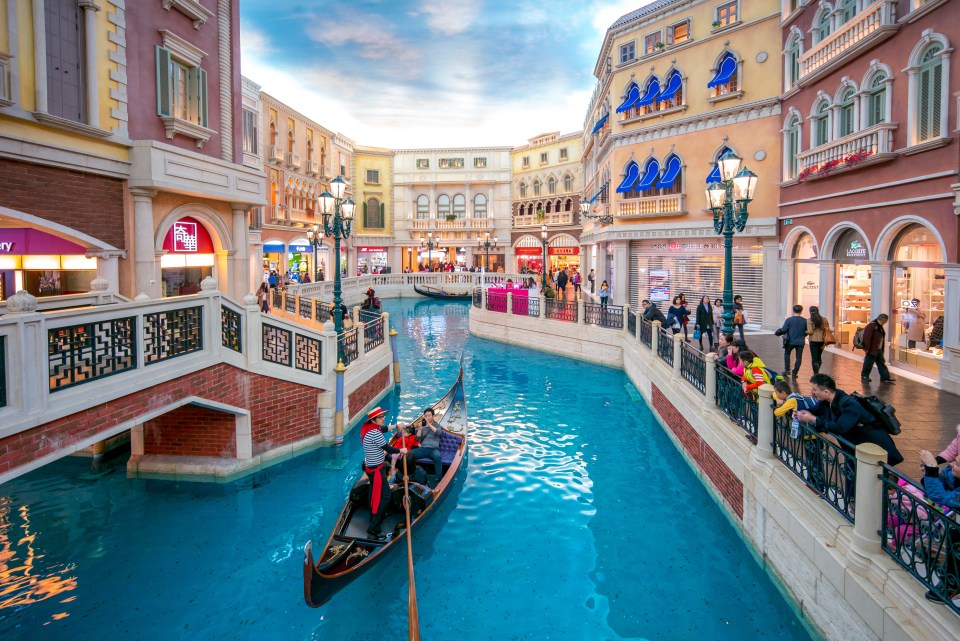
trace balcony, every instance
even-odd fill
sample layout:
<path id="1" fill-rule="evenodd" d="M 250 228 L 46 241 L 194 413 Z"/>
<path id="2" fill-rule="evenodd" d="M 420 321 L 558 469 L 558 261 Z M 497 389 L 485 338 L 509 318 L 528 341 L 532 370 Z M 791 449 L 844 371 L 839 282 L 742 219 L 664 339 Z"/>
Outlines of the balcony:
<path id="1" fill-rule="evenodd" d="M 893 149 L 893 134 L 899 123 L 880 123 L 868 128 L 819 146 L 798 155 L 799 180 L 812 180 L 889 160 L 897 156 Z"/>
<path id="2" fill-rule="evenodd" d="M 895 0 L 878 0 L 863 10 L 825 39 L 814 46 L 800 57 L 799 64 L 801 82 L 823 74 L 836 67 L 853 54 L 874 45 L 891 36 L 898 28 L 894 14 Z"/>
<path id="3" fill-rule="evenodd" d="M 298 170 L 301 168 L 301 159 L 299 155 L 293 152 L 289 152 L 287 155 L 287 165 L 291 168 Z"/>
<path id="4" fill-rule="evenodd" d="M 307 168 L 306 170 L 308 175 L 318 176 L 320 171 L 319 168 L 319 161 L 310 160 L 307 164 Z"/>
<path id="5" fill-rule="evenodd" d="M 278 205 L 269 205 L 264 208 L 264 215 L 263 224 L 286 224 L 287 222 L 285 207 Z"/>
<path id="6" fill-rule="evenodd" d="M 267 162 L 278 164 L 282 163 L 283 157 L 283 152 L 279 146 L 270 146 L 267 150 Z"/>
<path id="7" fill-rule="evenodd" d="M 618 204 L 617 217 L 624 218 L 646 216 L 656 216 L 685 214 L 685 194 L 675 194 L 674 195 L 658 196 L 626 200 L 622 200 Z"/>
<path id="8" fill-rule="evenodd" d="M 538 218 L 536 214 L 514 215 L 514 228 L 527 227 L 537 227 L 544 224 L 549 225 L 574 225 L 573 212 L 552 212 L 550 213 L 545 213 L 542 219 Z"/>
<path id="9" fill-rule="evenodd" d="M 494 219 L 490 218 L 465 218 L 449 221 L 442 219 L 414 219 L 410 221 L 410 229 L 415 231 L 452 230 L 469 230 L 488 231 L 494 229 Z"/>

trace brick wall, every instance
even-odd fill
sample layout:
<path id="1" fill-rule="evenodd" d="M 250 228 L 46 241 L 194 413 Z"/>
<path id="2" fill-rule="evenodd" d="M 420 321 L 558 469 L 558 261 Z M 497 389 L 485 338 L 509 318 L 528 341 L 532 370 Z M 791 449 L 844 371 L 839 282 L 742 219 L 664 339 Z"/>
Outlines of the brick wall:
<path id="1" fill-rule="evenodd" d="M 180 400 L 193 396 L 250 410 L 254 454 L 319 434 L 320 428 L 316 408 L 319 389 L 247 372 L 225 364 L 219 364 L 177 379 L 151 387 L 0 440 L 0 473 L 9 471 L 40 457 L 50 454 Z"/>
<path id="2" fill-rule="evenodd" d="M 186 405 L 171 411 L 157 418 L 144 423 L 144 454 L 160 454 L 223 457 L 236 457 L 236 421 L 234 415 L 195 405 Z"/>
<path id="3" fill-rule="evenodd" d="M 125 248 L 124 223 L 123 184 L 119 179 L 0 158 L 0 205 L 58 223 L 89 235 L 118 248 Z"/>
<path id="4" fill-rule="evenodd" d="M 653 406 L 671 431 L 680 442 L 683 448 L 699 469 L 709 480 L 711 485 L 742 521 L 743 515 L 743 484 L 692 427 L 684 417 L 655 384 L 651 384 Z"/>
<path id="5" fill-rule="evenodd" d="M 351 393 L 348 398 L 348 406 L 351 413 L 351 419 L 356 418 L 356 413 L 362 410 L 369 403 L 387 388 L 390 378 L 389 370 L 390 365 L 372 377 L 362 385 Z"/>

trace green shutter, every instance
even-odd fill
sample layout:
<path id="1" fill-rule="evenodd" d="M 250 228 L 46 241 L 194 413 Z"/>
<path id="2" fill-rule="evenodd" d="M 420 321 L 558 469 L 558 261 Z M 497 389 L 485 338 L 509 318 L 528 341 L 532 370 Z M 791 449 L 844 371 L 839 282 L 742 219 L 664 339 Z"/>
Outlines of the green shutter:
<path id="1" fill-rule="evenodd" d="M 385 227 L 385 207 L 384 203 L 380 203 L 380 223 L 379 227 L 381 228 Z"/>
<path id="2" fill-rule="evenodd" d="M 931 106 L 930 113 L 931 111 L 930 129 L 932 138 L 937 138 L 942 135 L 941 128 L 941 108 L 942 86 L 942 67 L 939 63 L 930 70 L 932 77 L 932 90 L 930 98 Z"/>
<path id="3" fill-rule="evenodd" d="M 157 85 L 157 107 L 158 115 L 163 116 L 171 116 L 173 112 L 172 102 L 173 86 L 173 81 L 171 71 L 170 56 L 170 52 L 162 47 L 156 45 Z"/>
<path id="4" fill-rule="evenodd" d="M 918 108 L 919 141 L 927 140 L 931 136 L 930 127 L 930 110 L 931 94 L 930 80 L 931 70 L 929 68 L 921 70 L 919 86 Z"/>
<path id="5" fill-rule="evenodd" d="M 368 204 L 367 202 L 363 202 L 363 217 L 364 225 L 365 227 L 369 227 L 368 211 Z"/>
<path id="6" fill-rule="evenodd" d="M 204 127 L 208 127 L 208 102 L 207 79 L 207 73 L 201 68 L 195 68 L 197 104 L 197 118 L 196 123 Z"/>

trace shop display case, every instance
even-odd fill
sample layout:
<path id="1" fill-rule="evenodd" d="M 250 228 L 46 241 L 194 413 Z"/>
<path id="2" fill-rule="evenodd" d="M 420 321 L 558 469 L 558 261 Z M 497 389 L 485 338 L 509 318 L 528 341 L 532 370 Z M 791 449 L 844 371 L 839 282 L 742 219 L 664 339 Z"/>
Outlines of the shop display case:
<path id="1" fill-rule="evenodd" d="M 839 303 L 837 318 L 836 336 L 839 347 L 846 349 L 853 349 L 852 342 L 857 329 L 864 326 L 870 321 L 871 305 L 871 276 L 868 268 L 854 265 L 843 265 L 840 270 L 838 287 Z"/>

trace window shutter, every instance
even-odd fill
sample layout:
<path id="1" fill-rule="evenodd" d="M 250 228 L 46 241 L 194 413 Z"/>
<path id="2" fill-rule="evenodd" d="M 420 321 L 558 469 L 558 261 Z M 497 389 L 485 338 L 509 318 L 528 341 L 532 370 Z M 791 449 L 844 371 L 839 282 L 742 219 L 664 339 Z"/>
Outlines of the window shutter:
<path id="1" fill-rule="evenodd" d="M 931 116 L 930 125 L 931 138 L 936 138 L 942 136 L 941 127 L 941 112 L 942 80 L 942 66 L 938 64 L 930 69 L 932 76 L 932 89 L 930 97 Z"/>
<path id="2" fill-rule="evenodd" d="M 367 202 L 363 202 L 363 217 L 365 224 L 365 225 L 369 223 L 368 214 L 368 206 Z"/>
<path id="3" fill-rule="evenodd" d="M 207 80 L 207 72 L 201 68 L 196 68 L 195 71 L 197 91 L 196 89 L 198 111 L 197 116 L 196 123 L 204 127 L 208 127 L 208 103 Z"/>
<path id="4" fill-rule="evenodd" d="M 930 93 L 931 89 L 930 84 L 930 69 L 923 69 L 920 74 L 920 83 L 918 101 L 918 107 L 919 140 L 927 140 L 930 136 L 929 116 L 930 104 Z"/>
<path id="5" fill-rule="evenodd" d="M 666 30 L 666 44 L 673 44 L 674 40 L 674 30 L 673 26 L 668 26 Z"/>
<path id="6" fill-rule="evenodd" d="M 157 83 L 157 107 L 158 115 L 163 116 L 171 116 L 173 111 L 172 106 L 173 79 L 172 77 L 170 59 L 170 52 L 162 47 L 156 45 Z"/>
<path id="7" fill-rule="evenodd" d="M 380 222 L 379 227 L 383 228 L 385 225 L 385 207 L 384 203 L 380 203 Z"/>

